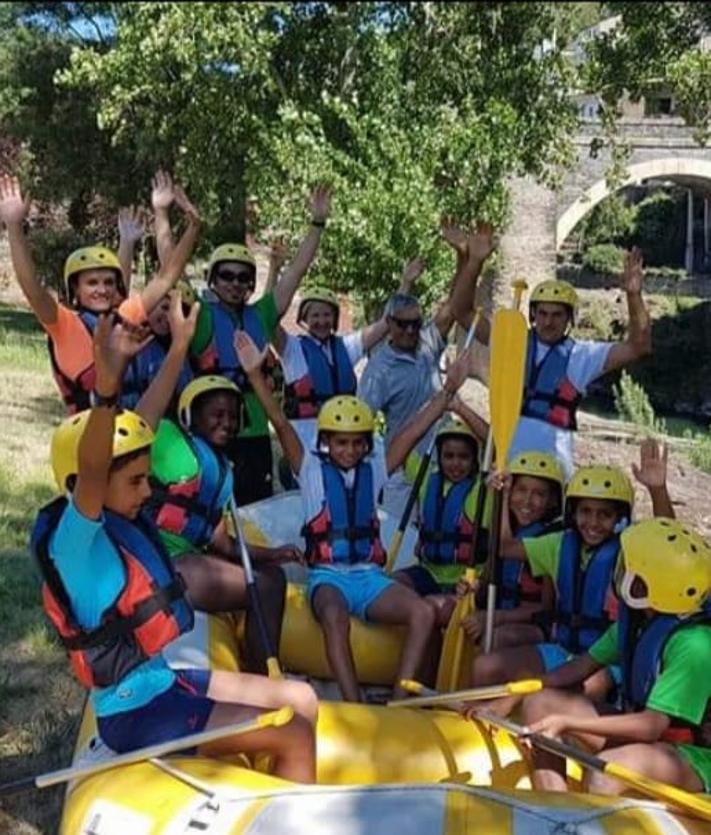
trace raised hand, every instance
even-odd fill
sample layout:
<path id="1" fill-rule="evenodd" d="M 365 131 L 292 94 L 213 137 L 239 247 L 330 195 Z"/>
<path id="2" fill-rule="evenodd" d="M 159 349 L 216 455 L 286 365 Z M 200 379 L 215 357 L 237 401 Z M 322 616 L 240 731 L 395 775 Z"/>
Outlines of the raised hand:
<path id="1" fill-rule="evenodd" d="M 660 488 L 666 485 L 667 477 L 668 447 L 666 443 L 660 445 L 655 439 L 647 438 L 640 443 L 640 465 L 632 464 L 633 474 L 638 482 L 649 489 Z"/>
<path id="2" fill-rule="evenodd" d="M 641 293 L 643 281 L 643 261 L 642 254 L 639 248 L 633 247 L 631 250 L 625 253 L 623 274 L 622 279 L 622 286 L 626 293 L 635 295 Z"/>
<path id="3" fill-rule="evenodd" d="M 471 347 L 461 353 L 453 363 L 448 367 L 444 386 L 445 390 L 451 395 L 455 394 L 469 375 L 471 360 Z"/>
<path id="4" fill-rule="evenodd" d="M 151 335 L 147 325 L 134 326 L 111 315 L 101 315 L 94 332 L 93 343 L 96 374 L 96 387 L 99 393 L 108 395 L 118 391 L 126 368 L 131 359 L 150 341 Z"/>
<path id="5" fill-rule="evenodd" d="M 175 193 L 172 179 L 170 174 L 159 169 L 152 180 L 151 203 L 154 212 L 163 211 L 167 211 L 175 199 Z"/>
<path id="6" fill-rule="evenodd" d="M 455 224 L 451 217 L 443 217 L 441 221 L 441 232 L 444 239 L 459 255 L 466 257 L 468 253 L 468 243 L 469 239 L 466 231 Z"/>
<path id="7" fill-rule="evenodd" d="M 311 192 L 309 205 L 313 221 L 320 223 L 325 222 L 330 215 L 332 190 L 331 186 L 327 184 L 319 184 Z"/>
<path id="8" fill-rule="evenodd" d="M 188 315 L 186 316 L 184 312 L 181 292 L 177 289 L 170 292 L 170 306 L 168 314 L 168 319 L 172 341 L 182 346 L 187 346 L 191 341 L 194 334 L 200 307 L 200 302 L 195 302 L 192 304 Z"/>
<path id="9" fill-rule="evenodd" d="M 491 472 L 486 481 L 487 488 L 497 491 L 508 491 L 511 489 L 513 478 L 509 472 L 505 470 Z"/>
<path id="10" fill-rule="evenodd" d="M 400 291 L 404 293 L 410 293 L 415 282 L 422 274 L 426 267 L 424 259 L 417 257 L 405 263 L 402 271 L 400 283 Z"/>
<path id="11" fill-rule="evenodd" d="M 260 370 L 268 352 L 268 345 L 261 352 L 257 347 L 254 342 L 246 331 L 236 330 L 234 337 L 234 346 L 241 366 L 245 373 L 249 375 Z"/>
<path id="12" fill-rule="evenodd" d="M 119 209 L 118 218 L 118 226 L 120 238 L 128 243 L 133 244 L 141 240 L 145 232 L 147 220 L 147 211 L 142 207 L 136 207 L 132 205 L 127 207 L 123 207 Z"/>
<path id="13" fill-rule="evenodd" d="M 17 177 L 5 174 L 0 177 L 0 218 L 7 226 L 22 224 L 29 212 L 30 204 L 30 199 L 28 195 L 23 198 Z"/>
<path id="14" fill-rule="evenodd" d="M 491 224 L 478 221 L 467 237 L 469 257 L 481 262 L 485 261 L 489 257 L 496 247 L 495 236 L 495 230 Z"/>

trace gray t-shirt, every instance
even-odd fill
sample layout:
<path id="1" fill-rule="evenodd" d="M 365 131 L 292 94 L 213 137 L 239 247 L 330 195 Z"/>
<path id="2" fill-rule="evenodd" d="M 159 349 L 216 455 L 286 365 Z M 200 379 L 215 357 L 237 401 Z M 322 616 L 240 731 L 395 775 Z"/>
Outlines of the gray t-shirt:
<path id="1" fill-rule="evenodd" d="M 388 343 L 374 353 L 368 362 L 360 380 L 358 394 L 374 411 L 383 411 L 387 424 L 385 440 L 386 448 L 392 437 L 421 407 L 425 405 L 442 386 L 439 370 L 439 361 L 446 344 L 434 322 L 430 321 L 421 331 L 418 347 L 414 354 L 398 351 Z M 416 445 L 419 452 L 427 448 L 431 431 Z"/>

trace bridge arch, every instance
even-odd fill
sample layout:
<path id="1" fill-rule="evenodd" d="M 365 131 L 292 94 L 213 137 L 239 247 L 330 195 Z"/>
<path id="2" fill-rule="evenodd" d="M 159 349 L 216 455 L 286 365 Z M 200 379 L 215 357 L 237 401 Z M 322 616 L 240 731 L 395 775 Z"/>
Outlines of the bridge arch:
<path id="1" fill-rule="evenodd" d="M 586 215 L 600 202 L 609 195 L 626 186 L 637 184 L 649 179 L 662 178 L 675 181 L 688 186 L 700 186 L 711 192 L 711 161 L 692 157 L 664 157 L 626 165 L 626 177 L 614 190 L 609 188 L 604 178 L 598 180 L 560 214 L 557 220 L 555 237 L 556 249 L 559 249 L 567 237 L 581 219 Z"/>

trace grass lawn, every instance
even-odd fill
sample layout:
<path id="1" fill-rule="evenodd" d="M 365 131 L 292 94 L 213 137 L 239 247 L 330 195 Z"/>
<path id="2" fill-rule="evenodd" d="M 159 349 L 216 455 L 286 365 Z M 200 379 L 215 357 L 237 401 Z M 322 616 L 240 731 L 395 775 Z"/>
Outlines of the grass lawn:
<path id="1" fill-rule="evenodd" d="M 2 429 L 2 452 L 0 456 L 0 782 L 57 768 L 69 763 L 83 700 L 82 688 L 71 677 L 64 653 L 46 628 L 39 595 L 39 586 L 27 548 L 31 525 L 38 508 L 55 494 L 48 459 L 50 433 L 64 413 L 51 373 L 44 338 L 30 312 L 0 304 L 0 425 Z M 0 834 L 55 833 L 64 792 L 57 788 L 6 799 L 0 806 Z"/>

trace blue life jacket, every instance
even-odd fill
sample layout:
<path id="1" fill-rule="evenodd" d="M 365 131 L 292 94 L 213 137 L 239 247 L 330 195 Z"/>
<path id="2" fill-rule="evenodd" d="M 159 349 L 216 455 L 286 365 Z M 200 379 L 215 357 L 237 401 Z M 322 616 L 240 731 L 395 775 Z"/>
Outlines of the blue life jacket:
<path id="1" fill-rule="evenodd" d="M 304 526 L 303 533 L 306 540 L 307 558 L 311 564 L 345 563 L 350 564 L 372 562 L 380 565 L 384 564 L 386 555 L 380 540 L 373 481 L 372 464 L 363 460 L 357 465 L 353 488 L 347 488 L 341 471 L 322 455 L 321 462 L 325 503 L 321 511 Z"/>
<path id="2" fill-rule="evenodd" d="M 121 401 L 122 408 L 133 410 L 157 374 L 167 354 L 167 348 L 165 342 L 154 337 L 134 358 L 129 366 L 133 371 L 135 378 L 135 390 L 130 392 L 122 392 Z M 194 377 L 193 373 L 188 361 L 184 360 L 176 385 L 174 398 L 177 398 L 182 391 Z"/>
<path id="3" fill-rule="evenodd" d="M 48 336 L 48 348 L 54 377 L 69 413 L 74 414 L 80 411 L 90 408 L 90 394 L 94 387 L 95 381 L 95 368 L 93 362 L 76 376 L 72 377 L 61 368 L 52 339 Z M 128 365 L 121 384 L 120 407 L 129 409 L 135 406 L 142 393 L 139 387 L 134 359 Z M 86 328 L 87 340 L 92 341 L 94 331 L 98 322 L 98 314 L 83 308 L 77 311 L 80 319 Z"/>
<path id="4" fill-rule="evenodd" d="M 500 609 L 509 610 L 517 608 L 523 601 L 536 602 L 541 601 L 542 582 L 532 577 L 527 561 L 504 557 L 496 562 L 499 574 L 497 602 Z M 543 522 L 535 522 L 517 529 L 516 539 L 533 538 L 546 534 L 552 530 L 551 526 Z"/>
<path id="5" fill-rule="evenodd" d="M 556 641 L 569 651 L 575 653 L 586 650 L 604 633 L 616 616 L 617 602 L 612 583 L 620 546 L 619 536 L 614 535 L 596 548 L 584 571 L 581 566 L 582 541 L 578 533 L 569 528 L 564 534 L 556 584 L 557 590 L 556 610 L 553 617 L 556 628 Z"/>
<path id="6" fill-rule="evenodd" d="M 152 522 L 143 514 L 131 521 L 104 508 L 103 527 L 123 562 L 125 573 L 125 585 L 111 606 L 103 612 L 101 626 L 88 630 L 78 624 L 72 610 L 70 599 L 56 566 L 49 554 L 49 541 L 67 505 L 67 499 L 61 496 L 40 510 L 32 532 L 31 549 L 43 579 L 42 591 L 44 608 L 68 654 L 77 677 L 87 687 L 106 687 L 118 683 L 130 672 L 151 657 L 156 655 L 179 635 L 192 629 L 194 621 L 193 610 L 184 595 L 184 582 L 176 572 Z"/>
<path id="7" fill-rule="evenodd" d="M 460 563 L 469 564 L 471 560 L 474 526 L 465 511 L 466 500 L 475 485 L 475 477 L 470 477 L 451 485 L 448 492 L 444 495 L 445 479 L 439 470 L 435 470 L 428 476 L 422 508 L 417 549 L 418 557 L 438 565 Z"/>
<path id="8" fill-rule="evenodd" d="M 574 387 L 567 375 L 568 365 L 575 340 L 568 337 L 551 346 L 541 362 L 536 365 L 536 358 L 539 341 L 534 330 L 529 331 L 523 403 L 521 415 L 544 421 L 555 426 L 571 430 L 577 429 L 576 412 L 583 395 Z"/>
<path id="9" fill-rule="evenodd" d="M 658 614 L 648 620 L 643 613 L 631 609 L 620 600 L 618 623 L 618 642 L 619 656 L 623 665 L 622 691 L 626 710 L 643 710 L 656 680 L 661 671 L 664 651 L 668 641 L 678 630 L 691 626 L 705 623 L 711 625 L 711 602 L 707 603 L 703 610 L 689 617 Z"/>
<path id="10" fill-rule="evenodd" d="M 324 402 L 335 395 L 355 395 L 357 387 L 357 379 L 342 338 L 334 335 L 329 337 L 328 342 L 333 360 L 332 364 L 320 343 L 311 336 L 303 335 L 298 337 L 307 367 L 307 374 L 286 386 L 284 412 L 289 419 L 315 418 Z"/>
<path id="11" fill-rule="evenodd" d="M 224 376 L 234 381 L 243 392 L 251 390 L 251 385 L 240 365 L 234 346 L 234 335 L 236 330 L 246 330 L 260 352 L 267 345 L 268 341 L 255 305 L 246 305 L 239 311 L 233 310 L 221 302 L 210 301 L 202 303 L 208 303 L 212 315 L 213 331 L 211 350 L 214 364 L 209 370 L 216 374 Z"/>
<path id="12" fill-rule="evenodd" d="M 159 529 L 182 536 L 200 550 L 211 541 L 216 528 L 222 519 L 225 505 L 229 498 L 229 486 L 232 482 L 230 464 L 226 457 L 217 451 L 206 441 L 198 436 L 190 434 L 174 423 L 180 430 L 186 448 L 174 450 L 175 455 L 186 455 L 186 472 L 196 472 L 195 476 L 178 482 L 168 483 L 162 479 L 159 465 L 152 463 L 151 482 L 152 494 L 147 506 L 147 511 Z"/>

